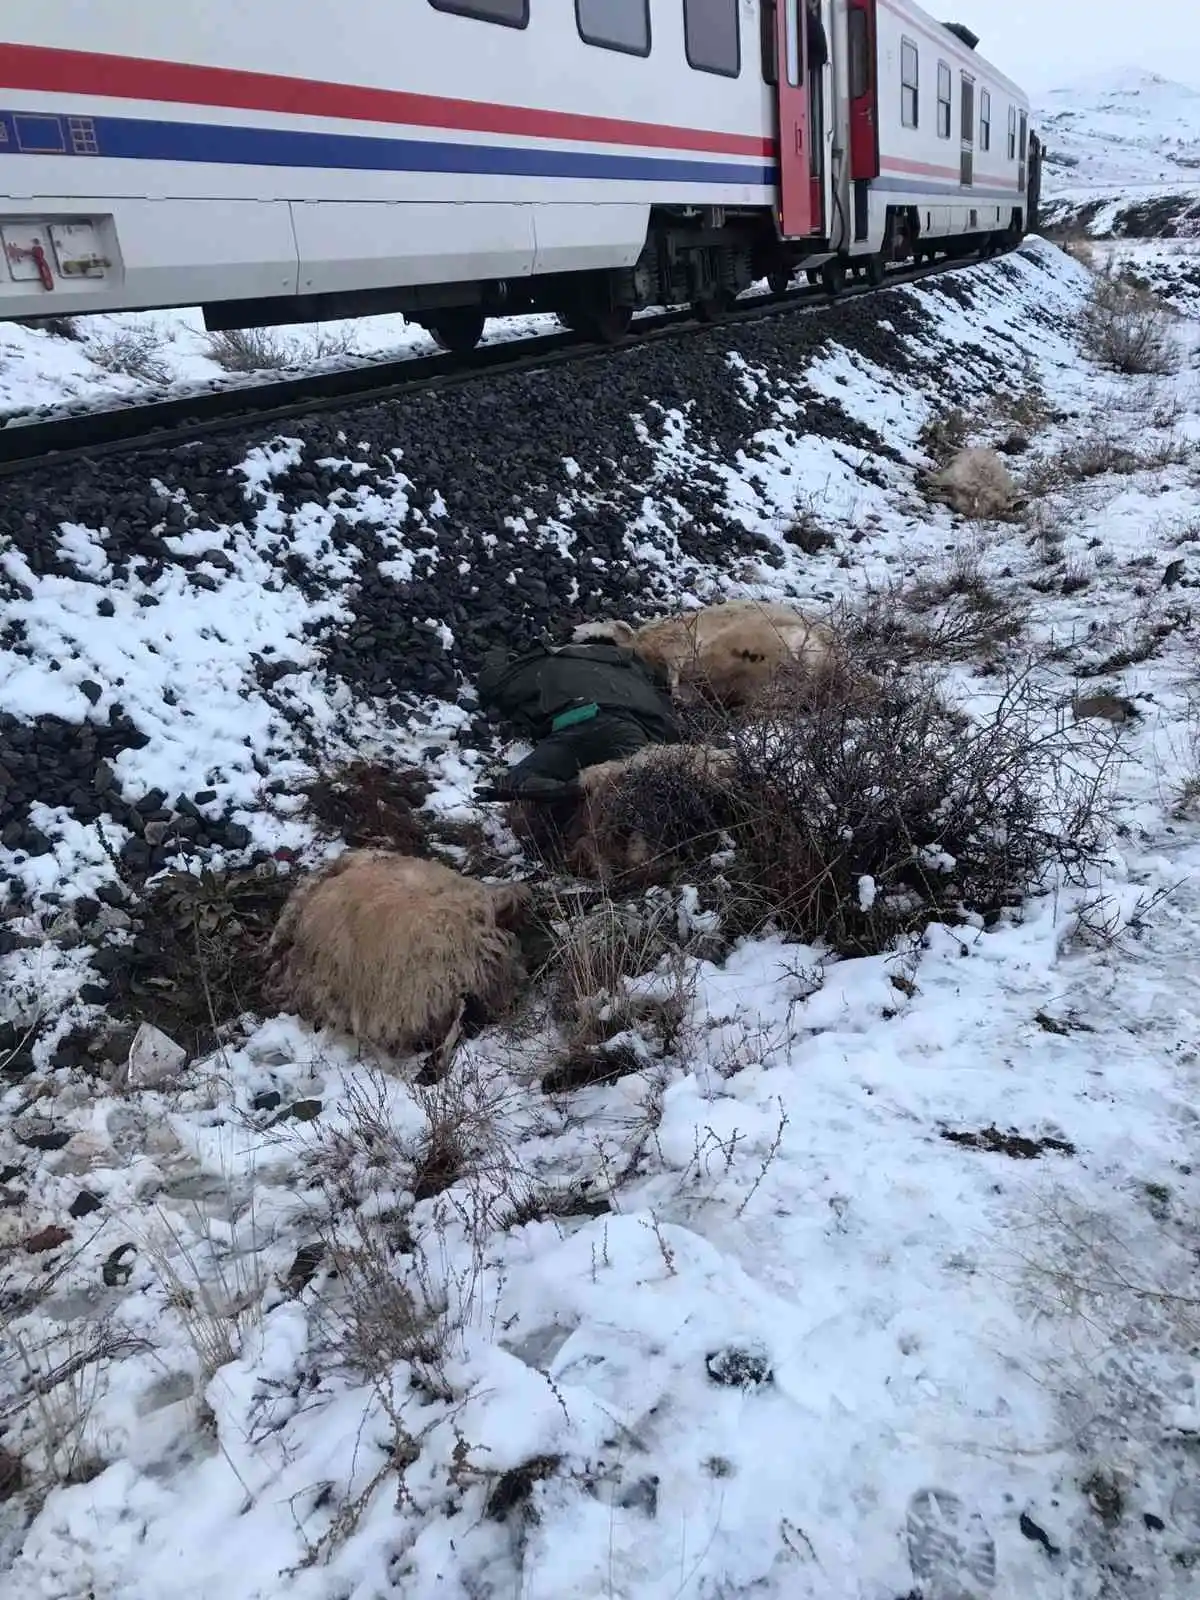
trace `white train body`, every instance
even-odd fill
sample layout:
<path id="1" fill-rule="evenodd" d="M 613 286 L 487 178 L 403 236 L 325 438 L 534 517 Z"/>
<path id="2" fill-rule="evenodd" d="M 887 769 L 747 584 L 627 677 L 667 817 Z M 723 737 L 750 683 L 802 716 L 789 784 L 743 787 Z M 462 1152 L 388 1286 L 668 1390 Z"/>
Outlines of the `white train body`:
<path id="1" fill-rule="evenodd" d="M 748 0 L 367 0 L 297 6 L 290 0 L 245 0 L 236 8 L 149 5 L 148 0 L 6 0 L 0 20 L 0 318 L 202 303 L 212 325 L 293 320 L 398 308 L 427 321 L 539 305 L 575 314 L 729 297 L 760 273 L 913 252 L 960 235 L 1019 234 L 1028 219 L 1022 151 L 1008 140 L 1009 110 L 1025 128 L 1029 105 L 1020 91 L 908 0 L 806 0 Z M 967 76 L 974 82 L 973 170 L 966 170 L 961 98 Z M 952 129 L 940 131 L 937 60 L 952 73 Z M 980 148 L 979 107 L 986 92 L 991 112 L 991 148 Z M 918 49 L 916 126 L 910 116 L 910 46 Z"/>

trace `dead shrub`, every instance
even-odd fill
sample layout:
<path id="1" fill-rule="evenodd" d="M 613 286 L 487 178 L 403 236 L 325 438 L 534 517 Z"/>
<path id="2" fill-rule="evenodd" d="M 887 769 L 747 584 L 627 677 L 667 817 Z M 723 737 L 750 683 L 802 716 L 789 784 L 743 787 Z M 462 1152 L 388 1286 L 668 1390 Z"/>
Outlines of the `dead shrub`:
<path id="1" fill-rule="evenodd" d="M 955 407 L 947 411 L 933 415 L 924 423 L 918 435 L 918 443 L 924 453 L 940 464 L 947 462 L 966 445 L 971 427 L 970 418 L 962 408 Z"/>
<path id="2" fill-rule="evenodd" d="M 203 1054 L 219 1043 L 223 1029 L 243 1014 L 260 1010 L 267 969 L 267 944 L 277 916 L 296 880 L 270 866 L 231 872 L 204 869 L 198 873 L 172 872 L 155 884 L 133 911 L 133 940 L 127 960 L 113 979 L 119 990 L 114 1012 L 134 1022 L 151 1021 L 193 1054 Z"/>
<path id="3" fill-rule="evenodd" d="M 592 1051 L 623 1033 L 649 1022 L 664 1047 L 669 1047 L 681 1026 L 685 1011 L 686 985 L 681 961 L 687 933 L 681 933 L 679 911 L 669 894 L 648 895 L 638 901 L 620 901 L 606 894 L 592 902 L 553 890 L 547 919 L 555 938 L 554 951 L 542 975 L 547 979 L 551 1014 L 561 1030 L 568 1056 Z M 666 960 L 671 970 L 665 991 L 648 997 L 631 992 L 628 981 L 652 972 Z"/>
<path id="4" fill-rule="evenodd" d="M 107 333 L 94 335 L 87 342 L 87 353 L 93 362 L 107 372 L 136 379 L 147 383 L 162 384 L 168 381 L 171 371 L 163 355 L 166 339 L 156 326 L 143 324 L 120 327 Z"/>
<path id="5" fill-rule="evenodd" d="M 248 373 L 285 368 L 294 362 L 294 354 L 292 348 L 284 337 L 269 328 L 237 328 L 211 332 L 206 335 L 207 353 L 214 362 L 227 372 Z"/>
<path id="6" fill-rule="evenodd" d="M 930 661 L 993 659 L 1020 639 L 1027 625 L 1015 594 L 997 588 L 970 559 L 956 560 L 945 574 L 922 578 L 906 586 L 897 584 L 869 590 L 864 604 L 843 611 L 834 622 L 849 658 L 874 675 L 891 669 Z"/>
<path id="7" fill-rule="evenodd" d="M 1008 683 L 990 717 L 976 724 L 948 708 L 931 685 L 918 679 L 888 681 L 871 702 L 832 698 L 808 713 L 776 707 L 735 734 L 741 815 L 732 830 L 738 855 L 733 873 L 759 896 L 773 923 L 788 934 L 845 952 L 880 951 L 933 920 L 992 919 L 1056 874 L 1073 877 L 1099 859 L 1105 831 L 1104 802 L 1113 764 L 1114 740 L 1079 732 L 1024 675 Z"/>
<path id="8" fill-rule="evenodd" d="M 1097 275 L 1082 321 L 1082 340 L 1085 351 L 1101 365 L 1124 375 L 1166 375 L 1179 370 L 1180 352 L 1171 311 L 1144 287 L 1126 281 L 1110 270 Z"/>

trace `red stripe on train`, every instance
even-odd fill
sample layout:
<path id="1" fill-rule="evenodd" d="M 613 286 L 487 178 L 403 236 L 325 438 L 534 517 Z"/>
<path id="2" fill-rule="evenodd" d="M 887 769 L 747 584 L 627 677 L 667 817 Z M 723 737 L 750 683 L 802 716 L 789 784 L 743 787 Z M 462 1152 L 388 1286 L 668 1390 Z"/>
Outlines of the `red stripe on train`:
<path id="1" fill-rule="evenodd" d="M 0 42 L 0 87 L 23 91 L 74 94 L 418 126 L 503 135 L 686 150 L 761 157 L 775 155 L 776 141 L 753 136 L 487 103 L 215 67 Z"/>

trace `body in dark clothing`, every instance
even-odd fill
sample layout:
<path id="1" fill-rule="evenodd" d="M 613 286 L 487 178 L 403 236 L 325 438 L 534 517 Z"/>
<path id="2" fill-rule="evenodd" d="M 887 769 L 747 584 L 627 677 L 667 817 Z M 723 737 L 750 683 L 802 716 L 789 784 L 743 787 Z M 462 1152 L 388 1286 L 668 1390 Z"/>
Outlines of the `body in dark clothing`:
<path id="1" fill-rule="evenodd" d="M 542 647 L 513 658 L 500 651 L 487 657 L 477 685 L 480 705 L 513 725 L 536 742 L 532 753 L 487 787 L 496 797 L 551 801 L 575 797 L 579 772 L 586 767 L 632 755 L 647 744 L 679 742 L 680 735 L 665 680 L 633 652 L 611 644 L 589 643 L 554 648 Z"/>

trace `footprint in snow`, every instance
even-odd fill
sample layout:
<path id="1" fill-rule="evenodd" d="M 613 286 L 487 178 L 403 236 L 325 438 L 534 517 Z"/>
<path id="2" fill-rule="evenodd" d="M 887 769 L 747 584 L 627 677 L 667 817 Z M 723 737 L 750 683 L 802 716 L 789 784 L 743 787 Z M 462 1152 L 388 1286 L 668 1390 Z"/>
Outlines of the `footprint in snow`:
<path id="1" fill-rule="evenodd" d="M 917 1492 L 909 1502 L 906 1531 L 910 1565 L 922 1600 L 982 1600 L 994 1589 L 996 1574 L 995 1544 L 978 1512 L 970 1511 L 954 1493 L 939 1489 L 925 1489 Z"/>

